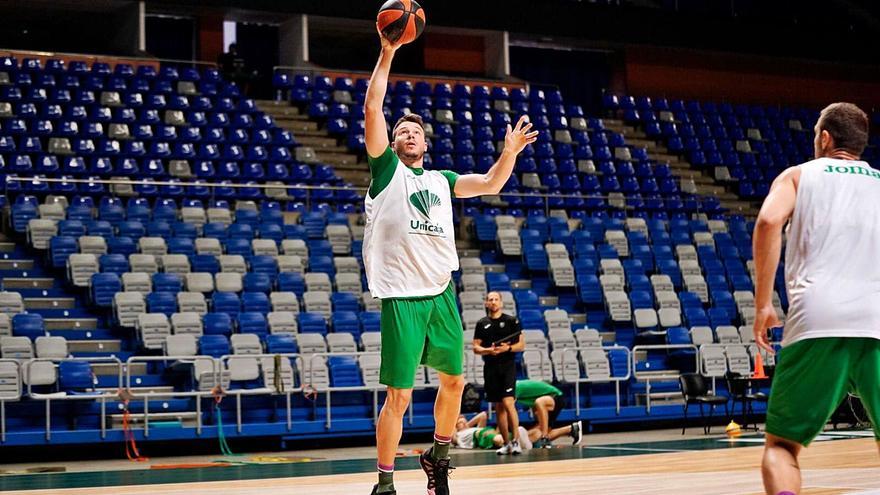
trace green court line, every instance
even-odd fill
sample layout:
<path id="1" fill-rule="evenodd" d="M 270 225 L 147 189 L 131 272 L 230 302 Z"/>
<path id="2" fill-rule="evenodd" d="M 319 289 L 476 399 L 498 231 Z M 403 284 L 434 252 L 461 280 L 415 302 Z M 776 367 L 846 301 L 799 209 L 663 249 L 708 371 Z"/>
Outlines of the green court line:
<path id="1" fill-rule="evenodd" d="M 369 472 L 375 471 L 375 459 L 340 460 L 265 464 L 232 465 L 221 467 L 153 470 L 148 469 L 83 472 L 43 473 L 0 476 L 0 491 L 77 488 L 239 480 L 298 477 Z M 707 438 L 605 445 L 579 448 L 534 449 L 521 456 L 498 456 L 492 451 L 454 455 L 453 464 L 458 467 L 516 463 L 640 455 L 648 453 L 695 451 L 731 448 L 754 447 L 755 443 L 739 442 L 720 442 L 716 436 Z M 419 469 L 418 457 L 397 458 L 396 465 L 398 470 Z M 292 451 L 268 455 L 291 455 Z"/>

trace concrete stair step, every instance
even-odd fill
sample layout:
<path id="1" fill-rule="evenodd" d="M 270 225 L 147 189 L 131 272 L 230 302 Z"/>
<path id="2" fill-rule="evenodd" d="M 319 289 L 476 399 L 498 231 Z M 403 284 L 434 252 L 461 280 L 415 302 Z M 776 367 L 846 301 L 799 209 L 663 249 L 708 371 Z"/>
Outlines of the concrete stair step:
<path id="1" fill-rule="evenodd" d="M 97 329 L 98 320 L 94 318 L 44 318 L 44 324 L 47 330 L 66 330 L 71 329 L 86 330 Z"/>
<path id="2" fill-rule="evenodd" d="M 5 260 L 0 260 L 0 270 L 30 270 L 34 268 L 34 260 L 14 259 L 7 259 Z"/>
<path id="3" fill-rule="evenodd" d="M 511 280 L 511 287 L 515 289 L 530 289 L 532 286 L 531 280 L 517 279 L 515 280 Z"/>
<path id="4" fill-rule="evenodd" d="M 15 243 L 13 242 L 0 242 L 0 252 L 13 252 L 15 249 Z"/>
<path id="5" fill-rule="evenodd" d="M 558 297 L 554 296 L 543 296 L 539 298 L 539 305 L 549 307 L 558 306 Z"/>
<path id="6" fill-rule="evenodd" d="M 118 366 L 114 363 L 104 362 L 106 363 L 96 362 L 91 364 L 92 370 L 96 375 L 103 376 L 117 376 L 118 372 Z M 131 371 L 131 376 L 141 376 L 147 374 L 147 363 L 140 362 L 142 363 L 133 363 L 128 365 Z"/>
<path id="7" fill-rule="evenodd" d="M 197 426 L 197 412 L 178 412 L 156 413 L 150 412 L 149 419 L 150 423 L 179 421 L 182 427 L 186 427 L 193 428 Z M 146 414 L 130 414 L 128 422 L 136 428 L 142 428 L 145 422 Z M 123 414 L 113 414 L 109 416 L 109 427 L 112 429 L 122 429 L 123 421 Z"/>
<path id="8" fill-rule="evenodd" d="M 358 159 L 357 155 L 351 154 L 346 152 L 326 151 L 324 149 L 315 152 L 321 162 L 330 165 L 353 165 L 358 163 Z"/>
<path id="9" fill-rule="evenodd" d="M 316 150 L 334 150 L 347 151 L 347 148 L 341 147 L 336 139 L 325 135 L 321 136 L 317 135 L 298 135 L 296 137 L 297 142 L 302 146 L 310 147 Z"/>
<path id="10" fill-rule="evenodd" d="M 24 305 L 26 309 L 72 309 L 76 307 L 76 302 L 74 298 L 24 298 Z"/>
<path id="11" fill-rule="evenodd" d="M 343 181 L 348 182 L 356 186 L 360 186 L 365 187 L 369 185 L 370 181 L 370 175 L 368 171 L 364 170 L 357 170 L 341 169 L 336 166 L 335 169 L 336 175 L 340 177 Z"/>
<path id="12" fill-rule="evenodd" d="M 121 341 L 117 339 L 115 340 L 92 340 L 68 341 L 68 348 L 70 352 L 119 352 L 121 349 Z"/>
<path id="13" fill-rule="evenodd" d="M 41 289 L 50 289 L 54 287 L 55 279 L 49 278 L 29 278 L 7 277 L 3 279 L 2 285 L 4 289 L 28 289 L 32 288 Z"/>
<path id="14" fill-rule="evenodd" d="M 317 123 L 309 120 L 297 119 L 298 120 L 290 119 L 286 119 L 275 122 L 280 127 L 295 133 L 306 131 L 315 131 L 319 128 Z"/>

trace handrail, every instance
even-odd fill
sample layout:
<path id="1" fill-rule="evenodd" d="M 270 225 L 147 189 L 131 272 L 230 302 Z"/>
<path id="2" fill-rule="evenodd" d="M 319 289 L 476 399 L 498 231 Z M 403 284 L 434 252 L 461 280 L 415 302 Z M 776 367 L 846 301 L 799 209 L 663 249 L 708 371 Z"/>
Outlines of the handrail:
<path id="1" fill-rule="evenodd" d="M 692 344 L 675 344 L 673 345 L 641 345 L 633 347 L 631 353 L 634 376 L 637 380 L 644 380 L 646 384 L 646 410 L 649 415 L 651 411 L 651 399 L 650 394 L 651 380 L 662 380 L 677 379 L 680 374 L 647 375 L 639 374 L 636 364 L 636 357 L 637 351 L 660 350 L 690 349 L 694 351 L 694 369 L 699 369 L 700 363 L 699 350 L 697 346 Z"/>
<path id="2" fill-rule="evenodd" d="M 22 395 L 22 382 L 21 363 L 15 359 L 10 359 L 0 359 L 0 364 L 6 363 L 15 365 L 16 377 L 16 386 L 15 397 L 5 396 L 0 396 L 0 443 L 5 443 L 6 439 L 6 402 L 11 400 L 14 401 L 20 400 Z"/>
<path id="3" fill-rule="evenodd" d="M 414 80 L 474 84 L 485 85 L 490 87 L 501 86 L 526 89 L 529 87 L 528 83 L 495 79 L 460 76 L 445 76 L 401 73 L 396 73 L 389 76 L 389 82 L 395 82 L 399 80 L 411 81 Z M 327 68 L 283 65 L 278 65 L 273 67 L 273 74 L 279 71 L 291 73 L 299 72 L 311 75 L 324 74 L 329 74 L 335 77 L 359 77 L 369 78 L 371 72 L 360 70 L 339 70 Z"/>
<path id="4" fill-rule="evenodd" d="M 101 438 L 106 438 L 106 400 L 119 397 L 118 390 L 122 389 L 123 364 L 120 359 L 115 356 L 104 356 L 100 357 L 78 357 L 56 358 L 33 358 L 25 362 L 24 372 L 23 376 L 29 376 L 27 389 L 28 395 L 31 399 L 45 401 L 45 435 L 47 441 L 51 440 L 51 401 L 56 400 L 65 401 L 88 400 L 99 400 L 101 407 Z M 63 362 L 66 361 L 105 362 L 115 362 L 118 368 L 117 377 L 117 392 L 112 393 L 103 391 L 81 395 L 70 395 L 58 396 L 51 394 L 43 396 L 33 396 L 32 391 L 32 382 L 30 378 L 30 369 L 32 364 L 36 362 Z"/>
<path id="5" fill-rule="evenodd" d="M 78 60 L 79 59 L 87 59 L 83 61 L 100 62 L 107 60 L 117 61 L 113 63 L 123 63 L 126 61 L 136 61 L 166 63 L 187 64 L 218 67 L 217 62 L 150 57 L 129 56 L 121 55 L 79 53 L 75 52 L 65 52 L 26 50 L 5 48 L 0 48 L 0 55 L 19 57 L 48 58 L 62 58 Z"/>
<path id="6" fill-rule="evenodd" d="M 329 190 L 367 192 L 368 187 L 318 185 L 271 183 L 267 182 L 259 183 L 221 183 L 199 182 L 187 182 L 167 180 L 127 179 L 85 179 L 40 177 L 36 176 L 25 177 L 10 175 L 4 179 L 8 182 L 31 183 L 35 182 L 83 184 L 132 185 L 171 186 L 185 187 L 234 188 L 261 188 L 293 190 L 297 189 L 308 190 Z M 568 199 L 601 199 L 606 200 L 619 198 L 607 195 L 597 194 L 551 193 L 527 192 L 528 193 L 502 191 L 494 195 L 488 195 L 483 197 L 498 196 L 553 198 Z M 675 200 L 666 198 L 657 198 L 657 200 L 664 202 Z M 702 197 L 708 195 L 692 195 Z M 717 192 L 712 194 L 717 197 Z"/>
<path id="7" fill-rule="evenodd" d="M 621 409 L 620 392 L 620 383 L 629 381 L 632 376 L 633 370 L 630 349 L 624 346 L 617 345 L 607 346 L 578 346 L 572 347 L 562 347 L 562 359 L 560 365 L 564 370 L 567 358 L 570 353 L 574 353 L 575 361 L 578 365 L 579 374 L 577 380 L 572 381 L 567 379 L 558 377 L 559 381 L 565 383 L 575 383 L 576 415 L 580 416 L 580 383 L 606 383 L 611 382 L 615 383 L 616 409 L 616 413 L 619 414 Z M 589 350 L 602 350 L 608 358 L 608 351 L 617 350 L 624 350 L 627 360 L 627 371 L 626 375 L 616 377 L 610 374 L 608 378 L 597 378 L 583 377 L 580 373 L 580 368 L 584 361 L 577 356 L 583 356 L 583 352 Z"/>

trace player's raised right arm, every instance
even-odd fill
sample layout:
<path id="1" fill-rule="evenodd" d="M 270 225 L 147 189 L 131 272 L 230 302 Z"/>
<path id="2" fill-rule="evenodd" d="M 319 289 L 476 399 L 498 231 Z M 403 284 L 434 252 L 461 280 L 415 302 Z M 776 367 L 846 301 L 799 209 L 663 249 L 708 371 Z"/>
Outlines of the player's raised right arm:
<path id="1" fill-rule="evenodd" d="M 387 88 L 391 64 L 396 51 L 401 45 L 391 43 L 380 34 L 380 38 L 382 45 L 380 56 L 371 77 L 365 99 L 365 141 L 367 153 L 371 157 L 376 158 L 382 155 L 389 145 L 388 132 L 383 110 L 384 100 Z"/>

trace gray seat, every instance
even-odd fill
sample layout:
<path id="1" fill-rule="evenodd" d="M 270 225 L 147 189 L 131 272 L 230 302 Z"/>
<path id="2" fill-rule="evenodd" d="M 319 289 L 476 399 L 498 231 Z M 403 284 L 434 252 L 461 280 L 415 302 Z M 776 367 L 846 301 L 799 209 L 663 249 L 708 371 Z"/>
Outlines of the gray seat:
<path id="1" fill-rule="evenodd" d="M 202 293 L 210 293 L 214 291 L 214 278 L 210 273 L 200 272 L 186 273 L 184 278 L 187 291 Z"/>
<path id="2" fill-rule="evenodd" d="M 361 297 L 361 301 L 364 311 L 368 311 L 379 312 L 381 309 L 381 303 L 380 299 L 373 297 L 371 291 L 364 291 Z"/>
<path id="3" fill-rule="evenodd" d="M 675 308 L 661 308 L 658 312 L 659 323 L 661 327 L 666 328 L 679 327 L 682 323 L 681 314 L 679 310 Z"/>
<path id="4" fill-rule="evenodd" d="M 566 382 L 577 382 L 580 378 L 580 367 L 578 359 L 578 353 L 573 350 L 560 348 L 554 350 L 550 356 L 553 365 L 554 373 L 559 381 Z"/>
<path id="5" fill-rule="evenodd" d="M 582 328 L 575 331 L 574 335 L 579 347 L 602 347 L 603 344 L 601 336 L 597 330 L 589 328 Z"/>
<path id="6" fill-rule="evenodd" d="M 108 127 L 108 136 L 112 139 L 123 140 L 131 138 L 130 129 L 128 125 L 123 123 L 111 123 Z"/>
<path id="7" fill-rule="evenodd" d="M 275 241 L 270 239 L 253 239 L 252 242 L 252 248 L 255 255 L 259 255 L 278 256 L 279 252 L 278 247 Z"/>
<path id="8" fill-rule="evenodd" d="M 334 259 L 334 265 L 336 269 L 336 273 L 347 273 L 360 275 L 360 266 L 356 258 L 349 256 L 336 256 Z"/>
<path id="9" fill-rule="evenodd" d="M 206 213 L 203 208 L 195 206 L 181 207 L 180 213 L 182 222 L 190 223 L 195 225 L 197 229 L 201 229 L 207 220 Z"/>
<path id="10" fill-rule="evenodd" d="M 227 364 L 231 382 L 237 382 L 257 380 L 260 376 L 259 360 L 256 358 L 233 357 L 228 360 Z"/>
<path id="11" fill-rule="evenodd" d="M 22 368 L 22 380 L 25 385 L 36 386 L 49 386 L 54 385 L 57 381 L 57 368 L 54 363 L 47 361 L 35 361 L 30 363 Z M 42 395 L 31 393 L 32 397 L 38 397 Z"/>
<path id="12" fill-rule="evenodd" d="M 329 296 L 329 292 L 321 291 L 306 291 L 303 295 L 303 303 L 305 311 L 319 313 L 329 320 L 332 313 L 332 304 Z"/>
<path id="13" fill-rule="evenodd" d="M 350 273 L 339 273 L 335 276 L 336 282 L 336 288 L 338 292 L 348 292 L 357 295 L 361 294 L 363 289 L 361 283 L 361 278 L 358 274 Z"/>
<path id="14" fill-rule="evenodd" d="M 292 292 L 272 292 L 270 295 L 270 300 L 273 311 L 280 312 L 288 312 L 299 313 L 299 302 L 296 293 Z"/>
<path id="15" fill-rule="evenodd" d="M 108 251 L 106 241 L 102 236 L 81 236 L 78 238 L 79 250 L 81 254 L 89 254 L 100 255 L 107 254 Z"/>
<path id="16" fill-rule="evenodd" d="M 462 287 L 464 291 L 473 292 L 477 292 L 483 294 L 487 293 L 487 284 L 485 279 L 485 275 L 475 274 L 469 274 L 467 275 L 461 275 L 461 281 Z"/>
<path id="17" fill-rule="evenodd" d="M 247 266 L 242 255 L 222 255 L 218 257 L 220 266 L 222 272 L 243 274 L 247 273 Z"/>
<path id="18" fill-rule="evenodd" d="M 7 336 L 12 336 L 12 331 L 11 318 L 9 314 L 4 313 L 0 313 L 0 337 Z"/>
<path id="19" fill-rule="evenodd" d="M 698 326 L 690 328 L 691 339 L 694 344 L 698 346 L 706 344 L 712 344 L 714 341 L 714 336 L 713 332 L 711 328 L 706 326 Z"/>
<path id="20" fill-rule="evenodd" d="M 182 126 L 187 124 L 184 115 L 183 111 L 179 110 L 166 110 L 164 119 L 164 123 L 168 125 L 175 126 Z"/>
<path id="21" fill-rule="evenodd" d="M 116 317 L 116 321 L 123 327 L 134 327 L 137 322 L 138 315 L 146 312 L 146 305 L 143 294 L 136 292 L 119 292 L 114 295 L 113 304 L 113 310 Z"/>
<path id="22" fill-rule="evenodd" d="M 347 225 L 331 224 L 325 227 L 325 233 L 327 238 L 331 245 L 332 251 L 334 255 L 340 255 L 350 253 L 352 241 L 351 233 Z"/>
<path id="23" fill-rule="evenodd" d="M 13 315 L 24 312 L 25 309 L 22 295 L 18 292 L 2 291 L 0 294 L 0 313 L 4 313 L 9 315 Z"/>
<path id="24" fill-rule="evenodd" d="M 51 154 L 63 156 L 73 155 L 72 147 L 69 139 L 62 137 L 54 137 L 49 139 L 47 146 L 47 151 Z"/>
<path id="25" fill-rule="evenodd" d="M 282 250 L 285 255 L 294 255 L 299 256 L 305 259 L 308 258 L 309 253 L 308 248 L 304 240 L 300 239 L 286 239 L 282 241 Z"/>
<path id="26" fill-rule="evenodd" d="M 60 221 L 66 219 L 66 211 L 65 213 L 66 206 L 60 203 L 46 203 L 38 206 L 39 219 Z"/>
<path id="27" fill-rule="evenodd" d="M 115 91 L 102 91 L 100 97 L 100 102 L 102 106 L 117 107 L 122 105 L 122 101 L 119 93 Z M 110 137 L 117 138 L 112 136 Z"/>
<path id="28" fill-rule="evenodd" d="M 169 163 L 168 170 L 169 174 L 173 177 L 182 178 L 189 178 L 193 177 L 193 175 L 190 164 L 187 160 L 171 160 Z"/>
<path id="29" fill-rule="evenodd" d="M 478 292 L 464 291 L 459 294 L 459 298 L 463 311 L 468 310 L 482 310 L 485 306 L 485 299 L 484 294 Z"/>
<path id="30" fill-rule="evenodd" d="M 213 223 L 220 223 L 228 225 L 233 223 L 232 212 L 227 208 L 218 208 L 208 208 L 206 211 L 208 222 Z"/>
<path id="31" fill-rule="evenodd" d="M 361 334 L 361 341 L 364 352 L 379 352 L 381 349 L 381 332 L 365 332 Z"/>
<path id="32" fill-rule="evenodd" d="M 215 275 L 215 287 L 218 292 L 233 292 L 237 293 L 243 291 L 243 286 L 242 275 L 239 273 L 220 272 Z"/>
<path id="33" fill-rule="evenodd" d="M 177 81 L 177 92 L 182 95 L 192 96 L 194 95 L 198 95 L 199 93 L 194 82 L 190 81 Z"/>
<path id="34" fill-rule="evenodd" d="M 350 333 L 329 333 L 326 338 L 329 352 L 337 352 L 341 353 L 348 352 L 357 352 L 357 345 L 353 337 Z"/>
<path id="35" fill-rule="evenodd" d="M 297 335 L 297 341 L 300 352 L 304 354 L 313 353 L 322 353 L 327 352 L 327 348 L 325 339 L 321 334 L 313 333 L 305 333 Z"/>
<path id="36" fill-rule="evenodd" d="M 305 270 L 303 259 L 299 256 L 291 255 L 280 255 L 276 257 L 280 273 L 296 273 L 303 274 Z"/>
<path id="37" fill-rule="evenodd" d="M 197 238 L 195 241 L 195 247 L 197 255 L 198 254 L 220 256 L 223 254 L 223 250 L 219 240 L 215 238 Z"/>
<path id="38" fill-rule="evenodd" d="M 141 237 L 138 242 L 139 244 L 139 250 L 141 254 L 149 254 L 159 258 L 167 253 L 167 246 L 164 238 L 158 237 Z"/>
<path id="39" fill-rule="evenodd" d="M 716 329 L 716 334 L 719 344 L 738 344 L 742 343 L 739 331 L 736 327 L 732 326 L 718 326 Z"/>
<path id="40" fill-rule="evenodd" d="M 198 354 L 198 349 L 196 336 L 191 334 L 175 334 L 167 336 L 164 345 L 164 354 L 168 356 L 194 356 Z"/>
<path id="41" fill-rule="evenodd" d="M 362 355 L 358 357 L 358 361 L 365 387 L 380 387 L 380 357 L 377 355 Z"/>
<path id="42" fill-rule="evenodd" d="M 150 350 L 163 349 L 167 335 L 171 335 L 171 328 L 167 316 L 161 313 L 142 313 L 137 316 L 136 329 L 143 348 Z"/>
<path id="43" fill-rule="evenodd" d="M 0 365 L 0 400 L 12 401 L 17 400 L 21 397 L 22 390 L 21 383 L 21 372 L 20 368 L 16 363 L 10 362 L 2 362 Z"/>
<path id="44" fill-rule="evenodd" d="M 140 273 L 151 275 L 158 272 L 159 266 L 155 256 L 151 254 L 144 254 L 137 253 L 129 255 L 129 261 L 131 272 Z"/>
<path id="45" fill-rule="evenodd" d="M 178 310 L 183 313 L 196 313 L 200 315 L 205 315 L 208 311 L 208 306 L 204 294 L 200 292 L 180 292 L 177 294 Z"/>
<path id="46" fill-rule="evenodd" d="M 259 336 L 255 334 L 233 334 L 230 339 L 231 348 L 234 354 L 262 354 L 263 351 Z"/>
<path id="47" fill-rule="evenodd" d="M 267 316 L 267 320 L 270 332 L 273 334 L 296 334 L 298 331 L 298 326 L 296 317 L 296 313 L 289 311 L 272 311 Z"/>
<path id="48" fill-rule="evenodd" d="M 191 269 L 189 259 L 185 254 L 166 254 L 161 257 L 161 264 L 165 273 L 169 273 L 178 274 L 184 276 L 189 273 Z"/>
<path id="49" fill-rule="evenodd" d="M 37 358 L 44 358 L 63 359 L 69 356 L 67 340 L 63 337 L 49 336 L 42 336 L 36 338 L 34 342 Z"/>
<path id="50" fill-rule="evenodd" d="M 723 377 L 728 372 L 727 360 L 722 348 L 715 346 L 702 346 L 700 349 L 700 359 L 703 372 L 705 376 L 718 378 Z"/>
<path id="51" fill-rule="evenodd" d="M 146 294 L 152 292 L 152 283 L 150 275 L 146 273 L 138 272 L 136 273 L 128 272 L 122 274 L 122 279 L 123 291 L 128 292 L 140 292 Z"/>
<path id="52" fill-rule="evenodd" d="M 581 361 L 583 362 L 586 375 L 589 380 L 594 381 L 601 381 L 611 379 L 611 373 L 610 364 L 607 355 L 603 349 L 598 348 L 581 351 Z"/>
<path id="53" fill-rule="evenodd" d="M 571 334 L 571 321 L 569 318 L 568 314 L 565 310 L 557 309 L 553 309 L 544 311 L 544 317 L 548 331 L 559 330 L 564 330 Z"/>
<path id="54" fill-rule="evenodd" d="M 89 287 L 90 281 L 92 275 L 99 272 L 99 264 L 96 255 L 92 254 L 72 254 L 68 257 L 67 264 L 67 272 L 68 278 L 76 287 Z"/>
<path id="55" fill-rule="evenodd" d="M 307 291 L 319 291 L 328 293 L 332 292 L 332 286 L 328 274 L 316 272 L 306 273 L 304 277 L 305 285 Z"/>
<path id="56" fill-rule="evenodd" d="M 27 360 L 34 358 L 34 350 L 30 338 L 19 336 L 5 336 L 0 338 L 0 356 L 5 359 Z"/>
<path id="57" fill-rule="evenodd" d="M 262 373 L 264 386 L 268 388 L 273 392 L 277 393 L 290 392 L 295 386 L 294 370 L 289 359 L 278 357 L 277 359 L 268 357 L 260 359 L 260 366 Z"/>
<path id="58" fill-rule="evenodd" d="M 522 256 L 522 250 L 521 239 L 518 231 L 514 229 L 503 229 L 499 228 L 496 235 L 501 253 L 507 256 Z"/>
<path id="59" fill-rule="evenodd" d="M 300 146 L 294 149 L 296 161 L 312 165 L 313 164 L 317 164 L 319 160 L 314 150 L 310 147 Z"/>
<path id="60" fill-rule="evenodd" d="M 188 335 L 199 336 L 203 334 L 203 325 L 201 316 L 199 313 L 191 312 L 178 312 L 171 315 L 171 323 L 173 332 L 177 335 Z"/>

